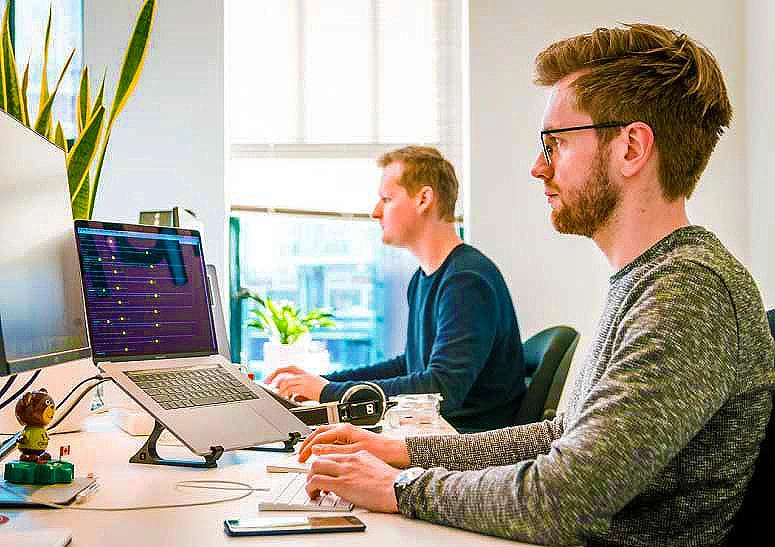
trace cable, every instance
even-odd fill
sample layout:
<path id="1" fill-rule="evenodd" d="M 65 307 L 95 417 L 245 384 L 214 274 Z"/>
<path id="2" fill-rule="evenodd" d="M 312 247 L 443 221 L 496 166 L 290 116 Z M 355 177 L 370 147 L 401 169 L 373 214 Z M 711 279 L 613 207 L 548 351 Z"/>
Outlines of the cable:
<path id="1" fill-rule="evenodd" d="M 53 508 L 86 511 L 99 511 L 112 512 L 191 507 L 217 504 L 240 500 L 246 498 L 256 491 L 267 491 L 267 488 L 255 488 L 245 483 L 233 481 L 225 481 L 209 480 L 195 481 L 183 481 L 176 483 L 175 488 L 199 488 L 223 490 L 236 490 L 244 493 L 216 500 L 178 504 L 164 504 L 144 506 L 110 507 L 81 507 L 51 503 L 32 496 L 24 495 L 0 484 L 0 489 L 4 490 L 19 498 L 31 503 Z M 207 486 L 196 486 L 195 483 L 205 483 L 237 486 L 241 488 Z"/>
<path id="2" fill-rule="evenodd" d="M 36 380 L 40 373 L 40 369 L 38 369 L 23 386 L 12 395 L 5 401 L 0 404 L 0 409 L 2 409 L 15 400 L 20 395 Z"/>
<path id="3" fill-rule="evenodd" d="M 65 403 L 70 396 L 82 385 L 90 381 L 95 380 L 101 380 L 99 383 L 109 380 L 99 375 L 95 375 L 97 376 L 90 377 L 83 380 L 74 386 L 63 398 L 56 406 L 60 407 L 61 405 Z M 93 387 L 89 389 L 91 389 L 95 386 L 91 386 Z M 88 392 L 89 390 L 85 391 Z"/>
<path id="4" fill-rule="evenodd" d="M 14 382 L 18 375 L 14 375 L 7 379 L 7 380 L 5 385 L 0 390 L 0 399 L 4 395 Z"/>
<path id="5" fill-rule="evenodd" d="M 99 385 L 110 380 L 109 378 L 102 378 L 98 376 L 96 377 L 90 378 L 81 382 L 74 388 L 63 398 L 62 403 L 66 402 L 67 400 L 75 391 L 79 387 L 89 380 L 98 380 L 92 385 L 91 385 L 81 393 L 75 401 L 52 423 L 47 426 L 48 430 L 52 429 L 59 425 L 88 393 L 98 385 Z"/>

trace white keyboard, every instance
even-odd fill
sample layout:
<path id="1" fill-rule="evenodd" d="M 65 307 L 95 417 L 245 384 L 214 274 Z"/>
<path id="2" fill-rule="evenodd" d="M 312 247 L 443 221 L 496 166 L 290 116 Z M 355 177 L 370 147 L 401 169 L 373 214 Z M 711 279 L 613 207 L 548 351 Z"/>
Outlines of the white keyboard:
<path id="1" fill-rule="evenodd" d="M 305 488 L 307 475 L 303 473 L 283 473 L 273 485 L 272 494 L 273 500 L 259 502 L 259 511 L 311 511 L 346 512 L 353 510 L 353 504 L 345 501 L 334 494 L 330 493 L 311 500 L 307 494 Z"/>

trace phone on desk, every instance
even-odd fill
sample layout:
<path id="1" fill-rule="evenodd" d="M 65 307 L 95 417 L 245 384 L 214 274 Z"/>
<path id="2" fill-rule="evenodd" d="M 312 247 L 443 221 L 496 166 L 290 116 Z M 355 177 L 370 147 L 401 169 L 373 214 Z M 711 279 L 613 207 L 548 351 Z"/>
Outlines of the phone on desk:
<path id="1" fill-rule="evenodd" d="M 354 516 L 347 515 L 345 516 L 326 516 L 318 517 L 298 516 L 286 517 L 276 516 L 241 519 L 228 519 L 224 521 L 225 532 L 231 536 L 250 536 L 319 533 L 365 531 L 366 526 L 361 520 Z"/>

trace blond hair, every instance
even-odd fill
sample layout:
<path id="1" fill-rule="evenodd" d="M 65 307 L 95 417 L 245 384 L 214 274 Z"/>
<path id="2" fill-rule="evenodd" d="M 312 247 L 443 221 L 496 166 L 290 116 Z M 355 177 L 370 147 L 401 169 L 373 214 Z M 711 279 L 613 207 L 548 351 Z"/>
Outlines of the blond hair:
<path id="1" fill-rule="evenodd" d="M 536 84 L 550 86 L 576 72 L 581 73 L 571 84 L 580 110 L 590 114 L 594 123 L 643 121 L 653 129 L 658 156 L 658 172 L 663 195 L 669 200 L 691 195 L 725 127 L 729 127 L 732 111 L 721 71 L 716 60 L 708 50 L 684 34 L 658 26 L 643 24 L 630 24 L 620 28 L 602 28 L 552 44 L 539 54 L 535 60 Z M 598 130 L 604 143 L 609 142 L 619 129 Z"/>
<path id="2" fill-rule="evenodd" d="M 455 221 L 455 205 L 458 195 L 458 182 L 453 165 L 435 148 L 426 146 L 407 146 L 386 153 L 379 157 L 377 161 L 378 166 L 382 168 L 399 161 L 403 166 L 402 174 L 398 183 L 405 188 L 410 196 L 414 196 L 424 186 L 432 187 L 437 199 L 439 217 L 443 220 L 451 222 Z"/>

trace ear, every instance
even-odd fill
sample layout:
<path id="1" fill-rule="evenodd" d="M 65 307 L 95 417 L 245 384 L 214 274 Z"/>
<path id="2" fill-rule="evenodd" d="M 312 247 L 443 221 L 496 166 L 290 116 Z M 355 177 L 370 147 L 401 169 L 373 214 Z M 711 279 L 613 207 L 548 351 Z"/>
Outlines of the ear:
<path id="1" fill-rule="evenodd" d="M 432 206 L 435 199 L 435 194 L 433 188 L 429 186 L 424 186 L 419 189 L 414 198 L 418 213 L 422 214 L 428 211 Z"/>
<path id="2" fill-rule="evenodd" d="M 643 170 L 649 162 L 655 159 L 654 149 L 654 134 L 652 129 L 647 123 L 637 121 L 632 123 L 624 128 L 623 133 L 623 137 L 627 140 L 621 144 L 623 153 L 622 160 L 620 164 L 620 171 L 623 176 L 629 178 L 635 176 Z"/>

